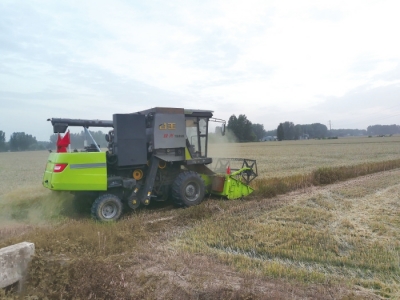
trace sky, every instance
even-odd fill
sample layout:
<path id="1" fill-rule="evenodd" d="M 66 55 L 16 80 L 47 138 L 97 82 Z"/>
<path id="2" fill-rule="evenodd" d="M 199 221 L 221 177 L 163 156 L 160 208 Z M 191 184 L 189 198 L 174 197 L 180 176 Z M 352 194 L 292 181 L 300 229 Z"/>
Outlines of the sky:
<path id="1" fill-rule="evenodd" d="M 45 142 L 52 133 L 52 125 L 45 120 L 54 117 L 111 120 L 114 113 L 129 113 L 159 106 L 214 110 L 214 117 L 228 120 L 231 115 L 245 114 L 251 122 L 263 124 L 265 129 L 275 129 L 280 122 L 290 121 L 296 124 L 321 123 L 327 125 L 331 122 L 332 129 L 347 128 L 366 129 L 368 125 L 383 124 L 400 124 L 400 43 L 398 35 L 400 24 L 398 1 L 338 0 L 267 1 L 263 0 L 230 1 L 214 0 L 193 1 L 181 0 L 158 1 L 90 0 L 82 1 L 0 0 L 0 130 L 5 131 L 7 140 L 12 132 L 26 132 Z"/>

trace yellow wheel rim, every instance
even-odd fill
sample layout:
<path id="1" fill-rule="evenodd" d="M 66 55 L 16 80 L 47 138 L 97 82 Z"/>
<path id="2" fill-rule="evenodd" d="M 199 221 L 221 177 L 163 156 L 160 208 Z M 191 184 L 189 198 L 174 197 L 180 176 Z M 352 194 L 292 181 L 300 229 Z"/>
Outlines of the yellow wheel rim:
<path id="1" fill-rule="evenodd" d="M 164 169 L 165 168 L 167 164 L 166 161 L 160 161 L 158 166 L 160 169 Z"/>
<path id="2" fill-rule="evenodd" d="M 133 171 L 133 177 L 135 180 L 139 180 L 143 178 L 143 171 L 141 169 L 137 169 Z"/>

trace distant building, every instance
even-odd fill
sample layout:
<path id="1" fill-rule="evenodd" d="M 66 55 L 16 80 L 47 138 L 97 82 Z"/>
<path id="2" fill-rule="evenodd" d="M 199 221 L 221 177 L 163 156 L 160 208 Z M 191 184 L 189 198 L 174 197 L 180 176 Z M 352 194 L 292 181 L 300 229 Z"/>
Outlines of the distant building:
<path id="1" fill-rule="evenodd" d="M 309 134 L 303 134 L 299 136 L 299 139 L 302 140 L 308 140 L 309 138 Z"/>
<path id="2" fill-rule="evenodd" d="M 265 142 L 266 141 L 277 141 L 277 136 L 266 136 L 264 137 L 259 141 Z"/>

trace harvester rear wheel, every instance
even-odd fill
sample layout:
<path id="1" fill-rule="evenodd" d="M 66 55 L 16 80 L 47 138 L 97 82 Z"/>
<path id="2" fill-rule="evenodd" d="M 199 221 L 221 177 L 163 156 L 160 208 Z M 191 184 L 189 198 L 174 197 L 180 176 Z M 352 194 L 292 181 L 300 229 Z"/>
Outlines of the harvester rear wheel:
<path id="1" fill-rule="evenodd" d="M 203 180 L 197 172 L 191 171 L 186 171 L 179 174 L 175 180 L 172 185 L 172 197 L 174 201 L 177 205 L 190 206 L 197 205 L 201 203 L 204 197 L 205 193 L 205 185 Z"/>
<path id="2" fill-rule="evenodd" d="M 115 221 L 121 216 L 123 208 L 121 200 L 116 195 L 110 194 L 103 194 L 96 199 L 92 206 L 91 210 L 91 214 L 93 218 L 98 220 L 107 222 L 108 221 Z"/>

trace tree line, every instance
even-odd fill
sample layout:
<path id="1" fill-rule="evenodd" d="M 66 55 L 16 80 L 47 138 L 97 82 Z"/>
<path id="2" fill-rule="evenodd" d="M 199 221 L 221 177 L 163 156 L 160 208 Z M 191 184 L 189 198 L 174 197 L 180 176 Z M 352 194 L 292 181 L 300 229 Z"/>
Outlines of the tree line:
<path id="1" fill-rule="evenodd" d="M 277 138 L 279 141 L 286 140 L 296 140 L 300 139 L 319 138 L 323 138 L 328 136 L 328 131 L 327 126 L 320 123 L 307 124 L 303 125 L 299 124 L 296 125 L 292 122 L 287 121 L 279 124 L 277 128 Z"/>
<path id="2" fill-rule="evenodd" d="M 368 126 L 367 130 L 351 129 L 333 129 L 328 131 L 327 126 L 320 123 L 306 124 L 298 124 L 296 125 L 292 122 L 287 121 L 279 124 L 277 129 L 266 131 L 263 124 L 253 123 L 243 113 L 238 116 L 233 115 L 229 118 L 227 126 L 227 133 L 224 141 L 233 142 L 250 142 L 259 141 L 268 136 L 277 136 L 277 140 L 293 140 L 311 138 L 310 139 L 346 136 L 377 135 L 385 135 L 400 134 L 400 125 L 376 125 Z M 0 152 L 9 151 L 19 151 L 36 150 L 55 149 L 58 135 L 56 134 L 51 135 L 49 141 L 39 141 L 33 136 L 24 132 L 15 132 L 11 134 L 9 141 L 6 141 L 5 132 L 0 129 Z M 91 138 L 87 137 L 85 131 L 78 133 L 70 133 L 71 149 L 83 149 L 85 139 L 88 145 L 92 144 Z M 105 134 L 101 131 L 90 131 L 93 137 L 100 147 L 104 148 L 108 146 L 104 138 Z M 210 133 L 210 141 L 218 142 L 218 139 L 214 134 Z"/>
<path id="3" fill-rule="evenodd" d="M 394 125 L 378 125 L 368 126 L 367 129 L 367 134 L 370 135 L 387 135 L 400 134 L 400 125 L 392 124 Z"/>
<path id="4" fill-rule="evenodd" d="M 243 114 L 238 115 L 240 116 L 233 115 L 229 118 L 227 128 L 229 132 L 233 134 L 238 142 L 249 142 L 260 141 L 267 136 L 277 137 L 278 140 L 293 140 L 309 138 L 323 138 L 329 136 L 327 126 L 319 123 L 308 124 L 302 125 L 298 124 L 296 125 L 292 122 L 287 121 L 278 125 L 277 129 L 266 131 L 263 124 L 253 123 Z"/>
<path id="5" fill-rule="evenodd" d="M 35 137 L 31 135 L 24 132 L 15 132 L 11 134 L 9 141 L 6 141 L 5 135 L 4 131 L 0 130 L 0 152 L 9 151 L 16 151 L 39 150 L 45 150 L 48 142 L 37 141 Z"/>
<path id="6" fill-rule="evenodd" d="M 376 125 L 368 126 L 367 130 L 363 129 L 334 129 L 328 130 L 327 126 L 321 123 L 303 124 L 294 124 L 293 122 L 287 121 L 279 124 L 276 129 L 268 131 L 265 130 L 262 124 L 253 123 L 244 115 L 242 114 L 237 117 L 233 114 L 229 119 L 227 127 L 228 131 L 228 141 L 249 142 L 259 141 L 268 136 L 277 137 L 278 140 L 318 139 L 343 137 L 348 136 L 384 135 L 400 134 L 400 125 Z"/>
<path id="7" fill-rule="evenodd" d="M 332 136 L 342 137 L 349 136 L 363 136 L 367 135 L 367 130 L 363 129 L 331 129 L 329 132 L 331 137 Z"/>

